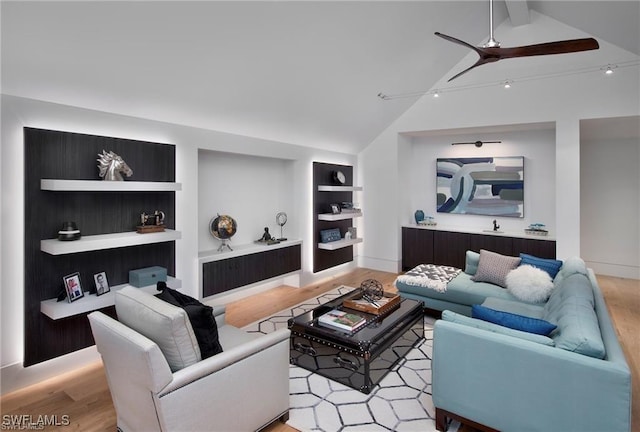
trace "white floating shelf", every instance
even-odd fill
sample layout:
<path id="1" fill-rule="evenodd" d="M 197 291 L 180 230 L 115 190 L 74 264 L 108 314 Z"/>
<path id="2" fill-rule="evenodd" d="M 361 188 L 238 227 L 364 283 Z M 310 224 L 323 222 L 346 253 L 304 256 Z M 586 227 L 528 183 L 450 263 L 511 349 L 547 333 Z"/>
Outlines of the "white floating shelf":
<path id="1" fill-rule="evenodd" d="M 86 180 L 41 179 L 41 190 L 58 191 L 114 191 L 118 192 L 123 191 L 181 191 L 181 183 L 167 182 L 120 181 Z"/>
<path id="2" fill-rule="evenodd" d="M 255 243 L 236 245 L 231 242 L 228 244 L 231 246 L 232 250 L 226 248 L 221 251 L 217 250 L 208 250 L 199 252 L 198 256 L 200 264 L 242 256 L 248 255 L 261 252 L 303 244 L 301 239 L 290 239 L 271 245 Z"/>
<path id="3" fill-rule="evenodd" d="M 358 191 L 362 191 L 363 189 L 362 187 L 358 186 L 340 186 L 322 185 L 318 185 L 318 191 L 325 192 L 339 192 Z"/>
<path id="4" fill-rule="evenodd" d="M 357 238 L 355 239 L 344 239 L 336 241 L 324 243 L 318 243 L 318 248 L 326 250 L 335 250 L 354 245 L 363 242 L 363 238 Z"/>
<path id="5" fill-rule="evenodd" d="M 50 318 L 56 320 L 100 309 L 115 305 L 115 292 L 130 284 L 123 284 L 110 287 L 110 292 L 104 294 L 100 296 L 86 292 L 83 297 L 71 303 L 65 300 L 58 302 L 56 298 L 52 299 L 41 301 L 41 312 Z M 174 289 L 179 289 L 182 285 L 182 280 L 169 276 L 167 278 L 167 286 Z M 139 288 L 152 294 L 156 294 L 156 284 Z"/>
<path id="6" fill-rule="evenodd" d="M 362 217 L 362 212 L 348 212 L 344 213 L 334 214 L 329 213 L 325 214 L 318 214 L 318 220 L 327 221 L 332 221 L 352 219 L 358 217 Z"/>
<path id="7" fill-rule="evenodd" d="M 53 255 L 59 255 L 76 253 L 90 251 L 157 243 L 181 239 L 181 232 L 173 230 L 166 230 L 162 232 L 140 234 L 134 231 L 130 232 L 126 232 L 88 236 L 83 236 L 79 240 L 69 241 L 62 241 L 55 239 L 41 240 L 41 251 Z"/>

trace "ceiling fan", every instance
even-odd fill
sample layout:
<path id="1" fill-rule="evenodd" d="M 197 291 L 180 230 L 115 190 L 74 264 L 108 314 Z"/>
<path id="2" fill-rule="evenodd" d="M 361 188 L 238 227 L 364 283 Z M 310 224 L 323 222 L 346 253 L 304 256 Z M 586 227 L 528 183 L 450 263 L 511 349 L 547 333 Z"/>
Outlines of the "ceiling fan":
<path id="1" fill-rule="evenodd" d="M 481 47 L 477 47 L 455 38 L 435 31 L 435 35 L 444 39 L 467 47 L 475 51 L 480 57 L 477 62 L 470 67 L 457 74 L 448 80 L 449 82 L 455 79 L 474 68 L 484 64 L 510 58 L 557 54 L 571 53 L 598 49 L 600 44 L 593 38 L 576 39 L 544 43 L 517 47 L 504 48 L 500 48 L 500 43 L 494 39 L 493 30 L 493 0 L 490 0 L 490 39 Z"/>
<path id="2" fill-rule="evenodd" d="M 476 140 L 478 141 L 470 142 L 455 142 L 451 144 L 454 145 L 470 145 L 472 144 L 479 148 L 480 146 L 481 148 L 483 144 L 488 143 L 501 143 L 501 141 L 484 141 Z"/>

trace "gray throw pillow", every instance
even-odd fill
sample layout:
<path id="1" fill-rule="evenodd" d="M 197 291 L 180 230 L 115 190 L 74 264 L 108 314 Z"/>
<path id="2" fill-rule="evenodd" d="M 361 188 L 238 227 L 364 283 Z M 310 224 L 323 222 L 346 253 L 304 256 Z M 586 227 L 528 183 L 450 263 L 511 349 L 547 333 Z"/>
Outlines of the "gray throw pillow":
<path id="1" fill-rule="evenodd" d="M 487 282 L 506 288 L 506 277 L 509 272 L 517 267 L 521 260 L 519 257 L 514 257 L 502 255 L 497 253 L 481 249 L 479 262 L 477 272 L 471 279 L 476 282 Z"/>

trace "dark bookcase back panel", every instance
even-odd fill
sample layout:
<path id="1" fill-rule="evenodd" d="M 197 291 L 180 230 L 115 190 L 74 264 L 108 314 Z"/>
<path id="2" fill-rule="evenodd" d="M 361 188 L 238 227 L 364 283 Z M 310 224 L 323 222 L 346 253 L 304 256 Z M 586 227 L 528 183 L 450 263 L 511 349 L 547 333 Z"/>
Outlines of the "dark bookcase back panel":
<path id="1" fill-rule="evenodd" d="M 175 192 L 76 192 L 42 191 L 40 187 L 40 179 L 100 180 L 97 159 L 102 150 L 112 151 L 121 156 L 134 173 L 124 181 L 175 182 L 175 145 L 48 130 L 24 128 L 25 157 L 25 233 L 24 302 L 25 324 L 24 365 L 28 366 L 94 345 L 86 313 L 54 321 L 40 312 L 40 301 L 57 297 L 63 287 L 63 276 L 79 271 L 85 296 L 94 290 L 93 274 L 105 271 L 110 286 L 127 283 L 129 270 L 157 265 L 166 267 L 169 275 L 175 275 L 175 245 L 173 241 L 153 244 L 61 255 L 50 255 L 40 250 L 40 240 L 55 238 L 64 221 L 75 221 L 83 236 L 132 231 L 140 224 L 140 213 L 160 210 L 165 213 L 165 225 L 170 229 L 175 229 Z M 113 315 L 114 307 L 102 310 Z"/>

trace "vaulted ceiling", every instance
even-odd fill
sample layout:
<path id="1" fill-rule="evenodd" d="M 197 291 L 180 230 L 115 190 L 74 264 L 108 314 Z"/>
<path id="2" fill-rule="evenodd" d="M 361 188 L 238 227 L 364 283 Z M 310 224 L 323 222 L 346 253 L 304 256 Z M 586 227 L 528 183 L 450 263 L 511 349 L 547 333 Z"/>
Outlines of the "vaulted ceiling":
<path id="1" fill-rule="evenodd" d="M 354 153 L 360 151 L 415 102 L 416 98 L 402 98 L 385 102 L 377 96 L 380 92 L 397 94 L 427 91 L 468 54 L 468 50 L 433 36 L 436 30 L 479 45 L 488 38 L 488 1 L 246 1 L 234 2 L 202 1 L 186 2 L 176 1 L 100 2 L 86 1 L 2 2 L 0 11 L 2 23 L 2 92 L 7 94 L 307 146 Z M 640 1 L 557 1 L 495 0 L 495 23 L 527 28 L 531 13 L 539 13 L 640 56 Z M 548 42 L 548 36 L 542 33 L 528 43 Z"/>

